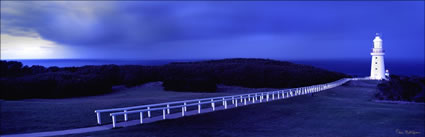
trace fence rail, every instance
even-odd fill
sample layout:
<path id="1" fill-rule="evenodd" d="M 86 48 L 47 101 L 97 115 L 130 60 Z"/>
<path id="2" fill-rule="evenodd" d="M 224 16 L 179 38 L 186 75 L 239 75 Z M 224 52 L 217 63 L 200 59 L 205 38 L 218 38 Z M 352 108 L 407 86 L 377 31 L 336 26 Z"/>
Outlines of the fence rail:
<path id="1" fill-rule="evenodd" d="M 119 108 L 107 109 L 95 110 L 97 118 L 97 122 L 99 125 L 102 124 L 101 117 L 101 113 L 110 113 L 109 115 L 112 119 L 112 124 L 115 129 L 116 125 L 116 117 L 123 115 L 124 117 L 124 121 L 128 121 L 128 115 L 138 113 L 140 116 L 140 122 L 142 125 L 144 117 L 143 117 L 145 112 L 150 119 L 151 113 L 157 111 L 162 112 L 162 119 L 166 119 L 166 115 L 171 114 L 171 109 L 181 108 L 180 113 L 184 117 L 188 107 L 197 106 L 198 113 L 201 113 L 202 105 L 209 104 L 208 106 L 214 111 L 219 105 L 223 106 L 225 110 L 229 107 L 228 103 L 230 102 L 234 107 L 238 107 L 238 103 L 241 103 L 241 105 L 245 105 L 255 103 L 267 102 L 271 100 L 275 100 L 284 99 L 296 96 L 318 92 L 335 87 L 339 86 L 351 80 L 367 80 L 370 78 L 366 77 L 364 78 L 346 78 L 335 81 L 329 83 L 316 85 L 297 88 L 287 89 L 265 92 L 250 93 L 228 96 L 215 97 L 189 100 L 169 102 L 154 104 L 136 106 Z"/>

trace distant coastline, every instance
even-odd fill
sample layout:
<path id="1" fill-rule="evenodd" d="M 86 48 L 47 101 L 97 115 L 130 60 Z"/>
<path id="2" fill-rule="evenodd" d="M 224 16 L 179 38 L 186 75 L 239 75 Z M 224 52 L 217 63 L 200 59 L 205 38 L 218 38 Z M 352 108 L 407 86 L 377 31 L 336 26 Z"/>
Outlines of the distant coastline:
<path id="1" fill-rule="evenodd" d="M 209 59 L 171 59 L 153 60 L 119 59 L 14 59 L 6 61 L 18 61 L 23 63 L 23 65 L 31 66 L 34 65 L 39 65 L 47 67 L 53 66 L 64 67 L 73 67 L 71 66 L 79 67 L 87 65 L 106 65 L 110 64 L 121 65 L 142 65 L 151 66 L 164 65 L 173 62 L 189 62 L 207 60 Z M 354 76 L 366 76 L 370 75 L 370 60 L 368 59 L 327 60 L 321 59 L 319 60 L 286 60 L 288 61 L 299 64 L 309 65 L 324 69 L 343 73 Z M 390 74 L 409 76 L 418 76 L 423 77 L 425 76 L 424 67 L 425 66 L 424 61 L 418 60 L 395 60 L 387 59 L 385 63 L 386 63 L 386 68 L 390 70 Z"/>

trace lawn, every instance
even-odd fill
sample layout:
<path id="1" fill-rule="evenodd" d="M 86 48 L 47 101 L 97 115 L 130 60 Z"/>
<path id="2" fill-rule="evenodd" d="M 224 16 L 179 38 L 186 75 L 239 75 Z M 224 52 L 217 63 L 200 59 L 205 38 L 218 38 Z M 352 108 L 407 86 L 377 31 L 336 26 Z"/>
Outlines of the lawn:
<path id="1" fill-rule="evenodd" d="M 161 85 L 161 82 L 155 82 L 114 92 L 110 94 L 98 96 L 63 99 L 33 99 L 13 101 L 0 101 L 1 107 L 1 119 L 0 128 L 1 134 L 9 134 L 26 133 L 46 131 L 61 130 L 75 128 L 88 127 L 96 125 L 96 116 L 94 112 L 95 109 L 101 109 L 139 105 L 165 102 L 208 97 L 238 94 L 245 92 L 258 92 L 272 89 L 253 89 L 229 86 L 220 86 L 217 93 L 178 92 L 164 91 Z M 110 121 L 110 118 L 105 113 L 102 117 L 105 122 Z"/>
<path id="2" fill-rule="evenodd" d="M 395 104 L 374 102 L 372 96 L 375 92 L 376 82 L 370 81 L 355 81 L 342 86 L 319 93 L 312 96 L 308 95 L 288 99 L 253 105 L 222 111 L 218 111 L 210 113 L 177 119 L 161 121 L 153 123 L 104 131 L 73 135 L 70 136 L 181 136 L 244 136 L 321 136 L 330 137 L 337 136 L 362 137 L 369 136 L 380 137 L 403 136 L 424 136 L 424 104 Z"/>
<path id="3" fill-rule="evenodd" d="M 403 104 L 381 103 L 373 101 L 373 95 L 376 91 L 376 82 L 370 81 L 354 81 L 344 85 L 318 93 L 312 96 L 308 95 L 264 103 L 245 106 L 233 109 L 169 120 L 129 127 L 89 133 L 70 135 L 65 136 L 215 136 L 324 136 L 328 137 L 337 136 L 350 136 L 354 137 L 365 136 L 385 137 L 396 136 L 424 136 L 424 104 Z M 96 124 L 96 118 L 92 110 L 96 109 L 137 105 L 169 101 L 235 94 L 263 91 L 272 89 L 253 89 L 225 86 L 220 86 L 219 93 L 172 92 L 162 90 L 160 83 L 150 83 L 145 85 L 120 91 L 107 95 L 67 99 L 38 99 L 15 101 L 1 101 L 1 128 L 2 134 L 21 133 L 67 129 L 92 126 Z M 110 117 L 104 116 L 105 120 Z"/>

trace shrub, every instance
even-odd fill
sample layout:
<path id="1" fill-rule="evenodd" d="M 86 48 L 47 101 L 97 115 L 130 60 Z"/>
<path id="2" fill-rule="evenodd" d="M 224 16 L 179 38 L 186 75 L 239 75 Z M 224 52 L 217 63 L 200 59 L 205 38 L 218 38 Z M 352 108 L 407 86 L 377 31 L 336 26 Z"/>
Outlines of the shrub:
<path id="1" fill-rule="evenodd" d="M 378 85 L 378 91 L 375 95 L 376 98 L 382 100 L 408 101 L 423 102 L 424 102 L 425 84 L 425 78 L 413 77 L 407 77 L 401 76 L 391 75 L 391 79 L 382 83 Z"/>

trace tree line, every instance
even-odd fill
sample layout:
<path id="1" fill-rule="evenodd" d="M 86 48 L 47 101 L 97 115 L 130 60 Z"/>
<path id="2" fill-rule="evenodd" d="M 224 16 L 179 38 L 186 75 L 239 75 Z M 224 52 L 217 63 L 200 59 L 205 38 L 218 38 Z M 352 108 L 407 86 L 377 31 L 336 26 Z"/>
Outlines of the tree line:
<path id="1" fill-rule="evenodd" d="M 2 89 L 1 99 L 49 98 L 61 98 L 104 94 L 112 91 L 112 87 L 116 85 L 123 85 L 130 87 L 150 82 L 158 81 L 162 81 L 165 90 L 182 91 L 215 92 L 218 84 L 241 86 L 253 88 L 290 88 L 325 83 L 337 80 L 344 77 L 350 77 L 344 74 L 333 72 L 306 65 L 295 64 L 289 62 L 264 59 L 247 59 L 238 58 L 234 59 L 213 60 L 194 62 L 177 62 L 159 66 L 124 65 L 120 66 L 116 65 L 85 66 L 81 67 L 46 67 L 34 65 L 35 66 L 23 66 L 22 62 L 10 61 L 1 61 L 0 66 L 1 70 L 0 75 L 0 85 Z"/>

